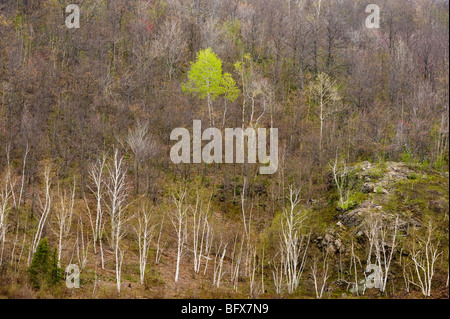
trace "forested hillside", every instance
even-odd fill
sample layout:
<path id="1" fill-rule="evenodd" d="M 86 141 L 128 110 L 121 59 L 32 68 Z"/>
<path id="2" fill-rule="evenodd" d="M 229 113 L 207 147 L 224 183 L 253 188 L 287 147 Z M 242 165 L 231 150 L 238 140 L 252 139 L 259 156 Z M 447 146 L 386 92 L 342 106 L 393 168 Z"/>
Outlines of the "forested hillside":
<path id="1" fill-rule="evenodd" d="M 0 0 L 0 298 L 449 298 L 449 0 L 44 0 Z M 260 174 L 260 163 L 173 163 L 171 150 L 176 142 L 170 135 L 175 128 L 184 128 L 194 135 L 195 120 L 200 120 L 203 128 L 278 129 L 278 160 L 275 174 Z M 367 28 L 367 6 L 374 2 L 380 9 L 379 28 Z M 79 28 L 68 28 L 66 7 L 73 2 L 80 10 Z M 66 286 L 66 277 L 73 275 L 74 264 L 80 273 L 80 288 Z"/>

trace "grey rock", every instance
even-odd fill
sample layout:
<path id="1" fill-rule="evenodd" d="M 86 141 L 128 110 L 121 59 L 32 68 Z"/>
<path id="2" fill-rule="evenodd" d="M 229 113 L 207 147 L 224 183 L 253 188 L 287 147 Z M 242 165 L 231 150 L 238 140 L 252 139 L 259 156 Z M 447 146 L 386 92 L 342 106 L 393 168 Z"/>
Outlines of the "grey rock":
<path id="1" fill-rule="evenodd" d="M 362 192 L 365 193 L 370 193 L 374 191 L 374 185 L 371 183 L 364 183 L 362 187 Z"/>

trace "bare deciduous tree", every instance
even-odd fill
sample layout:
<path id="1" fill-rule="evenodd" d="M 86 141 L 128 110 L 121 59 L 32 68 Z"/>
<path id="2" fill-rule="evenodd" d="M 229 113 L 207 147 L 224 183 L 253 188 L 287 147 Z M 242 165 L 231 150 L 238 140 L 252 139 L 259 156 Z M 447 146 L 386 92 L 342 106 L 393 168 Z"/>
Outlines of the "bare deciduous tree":
<path id="1" fill-rule="evenodd" d="M 140 165 L 146 157 L 152 157 L 155 149 L 155 144 L 152 138 L 148 134 L 148 124 L 143 124 L 140 122 L 138 122 L 136 128 L 128 130 L 127 142 L 131 149 L 135 157 L 135 180 L 136 194 L 139 194 L 139 175 Z"/>
<path id="2" fill-rule="evenodd" d="M 182 60 L 183 52 L 187 43 L 181 27 L 179 21 L 172 19 L 164 21 L 160 28 L 159 32 L 159 36 L 155 39 L 155 45 L 157 49 L 158 54 L 163 60 L 168 69 L 169 80 L 171 80 L 173 76 L 177 69 L 178 63 Z"/>
<path id="3" fill-rule="evenodd" d="M 420 288 L 423 295 L 427 297 L 431 296 L 432 286 L 432 282 L 435 272 L 435 264 L 438 258 L 443 252 L 439 252 L 440 243 L 433 238 L 433 233 L 435 229 L 430 221 L 427 227 L 426 236 L 425 238 L 419 238 L 413 245 L 411 256 L 413 263 L 415 272 L 410 283 Z"/>
<path id="4" fill-rule="evenodd" d="M 335 103 L 341 99 L 337 89 L 336 82 L 332 80 L 329 76 L 323 73 L 319 73 L 316 80 L 309 88 L 310 93 L 319 107 L 320 131 L 320 142 L 319 146 L 321 153 L 323 148 L 323 131 L 325 119 L 329 116 L 332 112 L 331 106 Z"/>
<path id="5" fill-rule="evenodd" d="M 223 276 L 223 262 L 226 252 L 227 243 L 224 244 L 221 238 L 219 245 L 216 249 L 214 263 L 214 264 L 213 285 L 217 288 L 221 287 L 220 286 L 220 283 Z"/>
<path id="6" fill-rule="evenodd" d="M 130 205 L 126 203 L 128 195 L 128 186 L 126 182 L 126 171 L 123 165 L 123 157 L 120 157 L 116 148 L 112 162 L 106 166 L 108 175 L 107 186 L 109 200 L 107 205 L 111 224 L 110 244 L 114 251 L 115 257 L 115 266 L 117 289 L 120 294 L 121 282 L 121 272 L 124 255 L 124 251 L 121 247 L 120 243 L 125 234 L 124 229 L 125 224 L 131 217 L 125 217 L 127 207 Z"/>
<path id="7" fill-rule="evenodd" d="M 375 265 L 377 266 L 376 273 L 376 286 L 379 287 L 380 291 L 384 293 L 385 292 L 390 268 L 398 242 L 398 238 L 399 219 L 397 215 L 393 227 L 386 221 L 384 221 L 380 215 L 373 213 L 366 220 L 366 234 L 369 240 L 369 250 L 367 262 L 368 266 L 372 264 L 371 257 L 375 254 Z"/>
<path id="8" fill-rule="evenodd" d="M 54 231 L 58 238 L 58 264 L 61 260 L 61 256 L 63 245 L 64 247 L 63 239 L 68 236 L 71 228 L 72 218 L 74 210 L 75 200 L 75 180 L 73 187 L 69 195 L 66 190 L 61 191 L 59 183 L 57 189 L 57 201 L 55 205 L 55 212 L 54 216 L 55 218 L 56 228 Z"/>
<path id="9" fill-rule="evenodd" d="M 94 196 L 96 201 L 95 220 L 95 225 L 91 216 L 89 206 L 86 200 L 86 206 L 88 210 L 93 234 L 94 248 L 94 252 L 97 253 L 97 242 L 99 245 L 100 251 L 101 265 L 103 270 L 104 268 L 103 238 L 103 234 L 105 223 L 103 219 L 103 205 L 104 189 L 103 187 L 105 182 L 104 179 L 104 171 L 106 163 L 106 156 L 102 155 L 95 163 L 91 165 L 89 173 L 91 179 L 94 185 L 89 187 Z"/>
<path id="10" fill-rule="evenodd" d="M 5 239 L 6 235 L 7 225 L 7 220 L 8 214 L 11 210 L 10 201 L 12 197 L 12 191 L 9 187 L 7 181 L 7 176 L 2 180 L 4 181 L 0 180 L 0 236 L 0 240 L 3 248 L 4 246 Z M 3 258 L 3 253 L 0 254 L 0 263 Z M 4 251 L 2 247 L 2 252 Z"/>
<path id="11" fill-rule="evenodd" d="M 283 268 L 288 290 L 288 293 L 292 294 L 297 288 L 306 263 L 306 255 L 310 240 L 310 236 L 301 234 L 303 224 L 306 218 L 306 214 L 299 209 L 297 207 L 300 201 L 299 194 L 299 190 L 295 190 L 292 186 L 289 189 L 290 193 L 289 198 L 289 208 L 285 208 L 282 216 L 281 245 L 281 249 L 283 250 L 284 262 Z"/>
<path id="12" fill-rule="evenodd" d="M 197 190 L 197 196 L 196 203 L 192 210 L 193 212 L 192 219 L 193 217 L 193 226 L 192 230 L 193 240 L 194 267 L 195 273 L 199 273 L 201 268 L 202 260 L 208 258 L 207 253 L 208 253 L 209 243 L 211 241 L 210 234 L 211 227 L 208 221 L 209 209 L 211 202 L 211 195 L 206 206 L 207 208 L 203 207 L 203 202 L 200 198 L 199 192 Z"/>
<path id="13" fill-rule="evenodd" d="M 85 234 L 83 221 L 81 217 L 78 218 L 77 231 L 77 237 L 74 245 L 74 249 L 76 253 L 78 264 L 81 270 L 85 268 L 87 264 L 89 251 L 90 242 L 88 233 Z"/>
<path id="14" fill-rule="evenodd" d="M 31 259 L 36 251 L 38 245 L 42 236 L 43 231 L 47 220 L 51 211 L 52 200 L 51 191 L 51 167 L 52 166 L 48 165 L 44 167 L 44 202 L 39 197 L 40 207 L 40 215 L 38 225 L 34 238 L 31 249 L 31 253 L 28 259 L 28 264 L 30 263 Z"/>
<path id="15" fill-rule="evenodd" d="M 323 259 L 322 263 L 319 267 L 319 261 L 316 257 L 313 261 L 311 268 L 316 296 L 317 299 L 321 299 L 325 290 L 327 284 L 327 280 L 330 278 L 329 269 L 328 254 L 329 250 L 327 246 Z"/>
<path id="16" fill-rule="evenodd" d="M 165 244 L 161 245 L 162 233 L 165 217 L 164 215 L 161 221 L 157 243 L 157 248 L 155 256 L 155 263 L 157 266 L 160 262 L 160 261 Z"/>
<path id="17" fill-rule="evenodd" d="M 155 226 L 152 221 L 152 212 L 150 207 L 146 204 L 142 204 L 140 211 L 138 215 L 138 225 L 135 229 L 136 234 L 138 238 L 139 256 L 140 282 L 143 286 L 144 283 L 148 254 L 152 239 L 154 234 L 154 230 Z"/>
<path id="18" fill-rule="evenodd" d="M 339 193 L 339 203 L 341 208 L 345 207 L 348 200 L 348 194 L 347 192 L 344 196 L 344 189 L 347 179 L 348 169 L 346 164 L 344 161 L 341 165 L 338 160 L 338 155 L 336 151 L 336 153 L 335 160 L 333 165 L 329 164 L 330 168 L 331 166 L 334 181 Z"/>
<path id="19" fill-rule="evenodd" d="M 187 189 L 180 189 L 177 193 L 172 194 L 173 201 L 175 205 L 176 209 L 171 212 L 171 220 L 176 232 L 177 238 L 177 256 L 175 276 L 174 280 L 177 284 L 179 278 L 180 264 L 182 256 L 184 251 L 187 234 L 187 213 L 189 209 L 189 205 L 187 203 Z"/>

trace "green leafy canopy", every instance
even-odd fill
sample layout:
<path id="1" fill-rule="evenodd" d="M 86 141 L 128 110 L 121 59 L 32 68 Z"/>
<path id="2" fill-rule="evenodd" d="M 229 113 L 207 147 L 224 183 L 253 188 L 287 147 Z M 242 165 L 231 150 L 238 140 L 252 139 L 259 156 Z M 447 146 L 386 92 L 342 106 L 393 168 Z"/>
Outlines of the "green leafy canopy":
<path id="1" fill-rule="evenodd" d="M 183 92 L 188 92 L 204 100 L 208 95 L 211 100 L 215 100 L 219 95 L 224 95 L 227 100 L 234 101 L 239 96 L 239 91 L 231 74 L 227 73 L 222 74 L 222 62 L 212 50 L 211 48 L 207 48 L 207 49 L 199 51 L 195 62 L 191 62 L 191 68 L 188 74 L 188 81 L 182 85 Z"/>

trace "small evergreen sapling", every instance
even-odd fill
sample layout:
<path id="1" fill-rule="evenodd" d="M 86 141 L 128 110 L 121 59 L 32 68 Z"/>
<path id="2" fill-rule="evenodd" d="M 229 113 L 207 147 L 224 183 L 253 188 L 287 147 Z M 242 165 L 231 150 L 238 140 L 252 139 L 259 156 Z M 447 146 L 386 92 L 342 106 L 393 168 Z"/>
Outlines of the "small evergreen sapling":
<path id="1" fill-rule="evenodd" d="M 34 288 L 38 289 L 44 284 L 49 286 L 53 286 L 57 284 L 62 278 L 61 274 L 61 270 L 58 266 L 58 261 L 56 248 L 52 253 L 46 237 L 41 240 L 33 257 L 32 262 L 28 270 L 30 281 L 33 287 Z"/>

